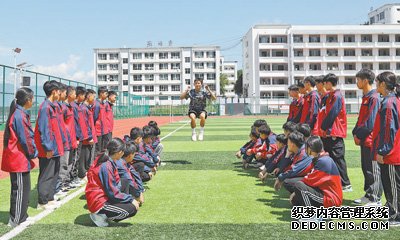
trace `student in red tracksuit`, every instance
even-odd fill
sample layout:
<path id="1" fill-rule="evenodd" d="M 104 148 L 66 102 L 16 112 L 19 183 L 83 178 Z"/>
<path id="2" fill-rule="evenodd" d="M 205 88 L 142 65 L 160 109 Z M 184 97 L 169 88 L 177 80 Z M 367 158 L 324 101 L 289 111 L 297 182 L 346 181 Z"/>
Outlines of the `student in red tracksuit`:
<path id="1" fill-rule="evenodd" d="M 289 91 L 289 94 L 292 99 L 292 101 L 289 108 L 289 114 L 287 120 L 292 122 L 297 123 L 299 122 L 302 114 L 302 110 L 304 101 L 302 96 L 300 95 L 299 91 L 299 87 L 296 85 L 292 85 L 288 87 Z"/>
<path id="2" fill-rule="evenodd" d="M 380 105 L 380 94 L 375 89 L 371 89 L 375 79 L 375 75 L 370 69 L 361 69 L 356 75 L 357 83 L 357 87 L 363 91 L 363 96 L 358 118 L 356 125 L 352 132 L 355 144 L 361 147 L 361 166 L 364 177 L 364 189 L 365 193 L 364 196 L 358 199 L 354 200 L 354 203 L 363 205 L 368 204 L 381 204 L 380 201 L 382 194 L 382 186 L 380 178 L 380 168 L 378 163 L 373 159 L 371 154 L 372 140 L 372 133 L 375 121 Z"/>
<path id="3" fill-rule="evenodd" d="M 113 107 L 116 101 L 117 96 L 117 92 L 113 91 L 108 91 L 108 99 L 105 103 L 105 119 L 106 135 L 103 140 L 105 147 L 112 138 L 112 134 L 114 125 L 114 120 Z"/>
<path id="4" fill-rule="evenodd" d="M 106 125 L 107 124 L 106 119 L 106 103 L 105 103 L 108 95 L 108 91 L 106 86 L 102 86 L 98 88 L 98 99 L 97 99 L 92 103 L 90 103 L 91 107 L 92 105 L 95 128 L 93 131 L 94 131 L 97 138 L 97 142 L 95 145 L 95 156 L 96 156 L 105 149 L 105 147 L 103 139 L 106 138 L 107 140 L 108 129 Z"/>
<path id="5" fill-rule="evenodd" d="M 341 206 L 343 199 L 341 180 L 337 166 L 329 155 L 323 151 L 323 144 L 321 140 L 318 136 L 311 136 L 306 143 L 306 150 L 308 155 L 312 156 L 312 171 L 300 181 L 297 182 L 294 187 L 294 193 L 290 196 L 290 200 L 293 206 L 311 206 L 320 207 L 322 206 L 326 208 L 334 206 Z"/>
<path id="6" fill-rule="evenodd" d="M 305 123 L 309 125 L 312 131 L 312 135 L 316 135 L 318 132 L 317 126 L 316 124 L 320 101 L 319 96 L 316 90 L 314 90 L 315 84 L 315 78 L 311 76 L 304 78 L 304 86 L 305 90 L 307 93 L 303 96 L 304 100 L 304 101 L 301 118 L 300 119 L 300 123 Z"/>
<path id="7" fill-rule="evenodd" d="M 38 154 L 34 140 L 34 134 L 31 125 L 30 116 L 27 110 L 32 107 L 34 94 L 31 89 L 23 87 L 17 90 L 15 100 L 12 101 L 8 118 L 5 127 L 4 134 L 2 159 L 1 166 L 1 170 L 10 173 L 11 186 L 10 203 L 10 216 L 8 224 L 9 226 L 14 227 L 25 221 L 28 216 L 27 211 L 31 187 L 30 180 L 30 171 L 34 166 L 32 159 L 36 158 Z"/>
<path id="8" fill-rule="evenodd" d="M 54 206 L 54 197 L 56 185 L 58 178 L 60 166 L 60 158 L 64 153 L 64 147 L 63 142 L 65 141 L 63 138 L 59 121 L 56 105 L 60 95 L 60 88 L 58 82 L 54 80 L 51 80 L 44 83 L 43 88 L 46 95 L 46 98 L 39 108 L 36 125 L 34 133 L 35 143 L 38 149 L 39 165 L 39 175 L 37 188 L 38 190 L 38 208 L 45 208 Z"/>
<path id="9" fill-rule="evenodd" d="M 110 141 L 106 147 L 106 151 L 99 155 L 93 163 L 90 168 L 87 175 L 88 181 L 85 192 L 88 208 L 91 213 L 90 216 L 91 220 L 99 227 L 104 227 L 108 226 L 107 220 L 111 220 L 117 222 L 135 215 L 139 209 L 139 204 L 132 196 L 121 191 L 121 182 L 118 172 L 118 168 L 115 162 L 120 159 L 124 155 L 125 145 L 123 141 L 119 138 L 115 138 Z"/>
<path id="10" fill-rule="evenodd" d="M 324 78 L 325 89 L 330 92 L 326 101 L 325 117 L 320 126 L 323 136 L 322 140 L 324 144 L 324 149 L 336 163 L 339 170 L 342 181 L 343 192 L 351 192 L 352 190 L 350 180 L 348 176 L 345 158 L 345 144 L 343 139 L 347 137 L 347 124 L 346 107 L 344 98 L 340 91 L 336 87 L 339 78 L 333 74 L 327 74 Z"/>
<path id="11" fill-rule="evenodd" d="M 373 144 L 372 151 L 373 158 L 377 160 L 380 165 L 381 173 L 381 179 L 386 200 L 385 206 L 389 208 L 389 222 L 390 226 L 400 226 L 400 130 L 399 132 L 400 124 L 399 114 L 400 112 L 400 85 L 396 80 L 396 76 L 391 72 L 383 72 L 376 77 L 377 90 L 383 97 L 380 108 L 375 121 L 372 137 Z"/>
<path id="12" fill-rule="evenodd" d="M 68 86 L 66 92 L 67 98 L 62 106 L 63 110 L 63 117 L 67 132 L 70 137 L 71 141 L 71 147 L 69 157 L 67 163 L 67 177 L 68 187 L 71 188 L 71 181 L 73 181 L 75 176 L 73 172 L 74 167 L 77 161 L 76 154 L 79 142 L 77 136 L 76 126 L 74 113 L 75 109 L 74 106 L 76 105 L 75 101 L 76 97 L 76 89 L 72 86 Z"/>

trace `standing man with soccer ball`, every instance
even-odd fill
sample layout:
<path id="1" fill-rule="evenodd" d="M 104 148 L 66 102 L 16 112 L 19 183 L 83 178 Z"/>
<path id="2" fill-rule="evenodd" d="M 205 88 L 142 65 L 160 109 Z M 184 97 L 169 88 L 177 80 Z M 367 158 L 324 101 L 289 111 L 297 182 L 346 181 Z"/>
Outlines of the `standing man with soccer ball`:
<path id="1" fill-rule="evenodd" d="M 200 130 L 198 140 L 201 141 L 204 139 L 204 131 L 205 121 L 207 117 L 207 111 L 205 110 L 206 106 L 206 100 L 211 99 L 212 101 L 216 100 L 216 96 L 211 91 L 208 85 L 203 86 L 206 90 L 202 89 L 203 83 L 203 79 L 195 79 L 194 84 L 194 89 L 190 89 L 190 86 L 181 94 L 180 99 L 186 99 L 190 98 L 190 101 L 188 114 L 191 120 L 192 136 L 192 141 L 197 141 L 196 130 L 196 118 L 200 118 Z"/>

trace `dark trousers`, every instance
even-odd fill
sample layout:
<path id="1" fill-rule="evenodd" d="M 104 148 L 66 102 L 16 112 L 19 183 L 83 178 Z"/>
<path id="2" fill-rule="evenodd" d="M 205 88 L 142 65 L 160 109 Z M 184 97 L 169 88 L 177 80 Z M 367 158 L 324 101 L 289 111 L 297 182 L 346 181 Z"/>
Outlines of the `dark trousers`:
<path id="1" fill-rule="evenodd" d="M 377 161 L 373 161 L 371 152 L 371 148 L 363 146 L 361 146 L 361 165 L 364 177 L 364 185 L 365 197 L 374 202 L 380 201 L 382 194 L 382 187 L 380 175 L 380 169 L 379 165 Z"/>
<path id="2" fill-rule="evenodd" d="M 26 220 L 28 216 L 27 212 L 29 201 L 31 187 L 30 176 L 30 172 L 26 172 L 22 173 L 10 173 L 11 186 L 10 203 L 10 220 L 16 224 L 20 224 Z"/>
<path id="3" fill-rule="evenodd" d="M 400 169 L 400 165 L 396 165 L 380 164 L 381 177 L 383 188 L 385 194 L 386 202 L 385 206 L 389 208 L 389 220 L 393 220 L 400 221 Z"/>
<path id="4" fill-rule="evenodd" d="M 86 173 L 90 166 L 92 162 L 93 156 L 93 145 L 82 145 L 81 148 L 79 156 L 78 169 L 78 177 L 80 178 L 84 178 L 86 175 Z"/>
<path id="5" fill-rule="evenodd" d="M 295 192 L 294 190 L 295 195 L 292 201 L 293 206 L 313 206 L 318 207 L 323 206 L 323 195 L 322 191 L 317 188 L 314 188 L 307 185 L 302 181 L 298 181 L 295 185 Z"/>
<path id="6" fill-rule="evenodd" d="M 60 157 L 54 157 L 49 159 L 45 158 L 39 158 L 39 169 L 38 186 L 37 184 L 38 192 L 38 204 L 46 204 L 50 201 L 53 201 L 60 168 Z"/>
<path id="7" fill-rule="evenodd" d="M 98 141 L 95 145 L 95 155 L 93 156 L 98 156 L 98 154 L 99 154 L 106 148 L 106 144 L 107 144 L 109 140 L 108 141 L 108 136 L 106 133 L 105 135 L 97 136 L 97 141 Z"/>
<path id="8" fill-rule="evenodd" d="M 351 185 L 348 175 L 347 171 L 347 167 L 345 159 L 345 147 L 344 143 L 343 138 L 337 137 L 334 141 L 331 136 L 327 138 L 322 138 L 322 139 L 324 146 L 324 150 L 329 153 L 330 157 L 333 159 L 337 167 L 338 167 L 339 173 L 341 177 L 341 182 L 343 187 L 346 186 Z"/>
<path id="9" fill-rule="evenodd" d="M 69 173 L 68 182 L 69 182 L 73 181 L 77 176 L 77 166 L 76 168 L 77 162 L 78 162 L 76 157 L 77 155 L 77 149 L 73 149 L 69 151 L 71 152 L 70 153 L 68 161 L 68 175 Z"/>
<path id="10" fill-rule="evenodd" d="M 137 213 L 137 211 L 135 207 L 132 203 L 122 203 L 112 204 L 106 203 L 103 208 L 99 211 L 99 214 L 105 214 L 109 220 L 114 220 L 112 221 L 118 222 L 127 218 L 129 218 L 133 216 Z"/>
<path id="11" fill-rule="evenodd" d="M 303 179 L 305 177 L 296 177 L 292 178 L 288 178 L 283 181 L 283 185 L 285 188 L 289 193 L 293 193 L 295 190 L 295 184 L 299 181 Z"/>
<path id="12" fill-rule="evenodd" d="M 110 142 L 112 138 L 112 134 L 110 131 L 110 133 L 103 135 L 103 149 L 106 149 L 106 147 L 109 142 L 109 140 Z"/>
<path id="13" fill-rule="evenodd" d="M 150 180 L 151 179 L 148 173 L 144 171 L 145 164 L 142 162 L 136 162 L 132 165 L 139 174 L 143 182 L 146 182 Z"/>

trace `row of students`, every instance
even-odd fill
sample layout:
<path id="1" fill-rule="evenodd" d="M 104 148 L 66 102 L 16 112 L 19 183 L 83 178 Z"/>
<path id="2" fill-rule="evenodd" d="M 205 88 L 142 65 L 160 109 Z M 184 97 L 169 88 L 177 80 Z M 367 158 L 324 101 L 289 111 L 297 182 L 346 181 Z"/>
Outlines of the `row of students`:
<path id="1" fill-rule="evenodd" d="M 82 184 L 87 170 L 89 166 L 82 167 L 83 163 L 90 163 L 92 156 L 85 151 L 85 144 L 94 144 L 96 133 L 91 107 L 95 94 L 93 90 L 77 87 L 67 86 L 52 79 L 44 83 L 43 87 L 46 97 L 39 107 L 35 130 L 32 130 L 28 109 L 32 108 L 34 92 L 26 87 L 17 90 L 15 98 L 10 107 L 10 112 L 5 130 L 2 166 L 2 170 L 10 173 L 12 186 L 9 226 L 15 227 L 26 220 L 30 186 L 29 172 L 34 166 L 32 159 L 39 157 L 38 198 L 38 207 L 43 209 L 57 207 L 56 200 L 65 195 L 66 191 Z M 105 116 L 104 124 L 106 133 L 110 135 L 113 125 L 112 105 L 115 101 L 116 93 L 112 91 L 107 105 L 110 110 Z"/>

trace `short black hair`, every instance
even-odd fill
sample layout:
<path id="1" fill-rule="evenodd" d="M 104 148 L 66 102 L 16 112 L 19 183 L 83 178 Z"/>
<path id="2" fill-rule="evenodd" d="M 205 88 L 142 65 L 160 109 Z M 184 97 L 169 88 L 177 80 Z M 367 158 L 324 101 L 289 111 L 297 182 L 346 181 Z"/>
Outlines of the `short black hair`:
<path id="1" fill-rule="evenodd" d="M 305 87 L 303 82 L 299 81 L 297 84 L 298 88 L 304 88 Z"/>
<path id="2" fill-rule="evenodd" d="M 298 85 L 294 84 L 292 86 L 291 84 L 288 88 L 289 91 L 299 91 L 299 89 Z"/>
<path id="3" fill-rule="evenodd" d="M 108 90 L 106 86 L 101 86 L 99 87 L 97 93 L 98 91 L 98 95 L 102 94 L 100 93 L 108 92 Z"/>
<path id="4" fill-rule="evenodd" d="M 258 128 L 258 130 L 259 134 L 263 134 L 270 135 L 271 131 L 270 127 L 266 124 L 267 125 L 263 125 Z"/>
<path id="5" fill-rule="evenodd" d="M 338 82 L 338 77 L 334 74 L 330 73 L 326 75 L 325 76 L 323 80 L 325 82 L 329 82 L 333 85 L 331 86 L 336 86 Z"/>
<path id="6" fill-rule="evenodd" d="M 323 83 L 323 81 L 324 75 L 320 75 L 316 77 L 315 78 L 316 85 L 318 83 Z"/>
<path id="7" fill-rule="evenodd" d="M 203 79 L 201 78 L 196 78 L 194 81 L 194 83 L 198 81 L 200 81 L 203 85 Z"/>
<path id="8" fill-rule="evenodd" d="M 67 93 L 66 91 L 67 96 L 68 96 L 73 92 L 75 91 L 76 93 L 76 90 L 74 86 L 68 86 L 67 89 Z"/>
<path id="9" fill-rule="evenodd" d="M 94 94 L 95 96 L 96 92 L 92 89 L 87 89 L 87 91 L 85 97 L 85 98 L 89 98 L 87 97 L 91 94 Z"/>
<path id="10" fill-rule="evenodd" d="M 290 133 L 288 137 L 289 140 L 293 143 L 299 148 L 303 145 L 304 145 L 304 135 L 301 133 L 297 131 L 293 131 L 295 132 Z"/>
<path id="11" fill-rule="evenodd" d="M 56 90 L 60 90 L 60 87 L 59 82 L 58 82 L 55 80 L 48 80 L 50 81 L 46 81 L 43 86 L 43 89 L 47 97 L 49 97 L 55 89 Z"/>
<path id="12" fill-rule="evenodd" d="M 137 146 L 132 142 L 130 141 L 125 143 L 125 148 L 123 158 L 124 158 L 138 151 L 138 150 Z"/>
<path id="13" fill-rule="evenodd" d="M 323 143 L 319 136 L 311 136 L 311 137 L 307 139 L 306 145 L 307 149 L 308 147 L 312 152 L 319 153 L 323 151 Z"/>
<path id="14" fill-rule="evenodd" d="M 289 121 L 285 123 L 284 123 L 282 127 L 284 131 L 285 130 L 291 132 L 295 131 L 296 125 L 296 124 L 290 121 Z"/>
<path id="15" fill-rule="evenodd" d="M 115 91 L 110 90 L 109 92 L 108 90 L 108 96 L 109 96 L 113 95 L 118 96 L 117 92 Z"/>
<path id="16" fill-rule="evenodd" d="M 356 78 L 359 78 L 364 80 L 368 80 L 368 82 L 371 86 L 372 85 L 375 79 L 375 75 L 374 72 L 369 69 L 362 69 L 356 74 Z"/>
<path id="17" fill-rule="evenodd" d="M 278 134 L 276 137 L 276 141 L 280 142 L 285 145 L 287 145 L 287 139 L 285 135 L 283 134 Z"/>
<path id="18" fill-rule="evenodd" d="M 304 80 L 303 82 L 306 83 L 304 82 L 309 82 L 312 87 L 314 87 L 316 83 L 315 82 L 315 77 L 313 76 L 307 76 Z"/>
<path id="19" fill-rule="evenodd" d="M 295 130 L 303 134 L 305 138 L 307 138 L 311 136 L 311 129 L 309 125 L 310 124 L 302 123 L 298 123 L 297 125 L 296 123 L 296 127 Z"/>
<path id="20" fill-rule="evenodd" d="M 130 134 L 130 138 L 131 140 L 135 140 L 139 137 L 143 137 L 143 133 L 142 129 L 138 128 L 139 127 L 135 127 L 131 129 Z"/>
<path id="21" fill-rule="evenodd" d="M 155 135 L 153 133 L 153 128 L 149 126 L 144 126 L 142 130 L 143 130 L 143 138 L 153 137 L 151 136 Z"/>
<path id="22" fill-rule="evenodd" d="M 252 127 L 250 132 L 250 136 L 252 136 L 256 138 L 259 138 L 259 134 L 256 129 L 256 127 Z"/>
<path id="23" fill-rule="evenodd" d="M 76 94 L 77 96 L 82 95 L 86 95 L 87 89 L 81 86 L 77 86 L 76 89 Z"/>
<path id="24" fill-rule="evenodd" d="M 256 120 L 253 124 L 254 127 L 261 127 L 262 125 L 266 125 L 267 124 L 266 120 L 262 119 L 260 119 Z"/>

